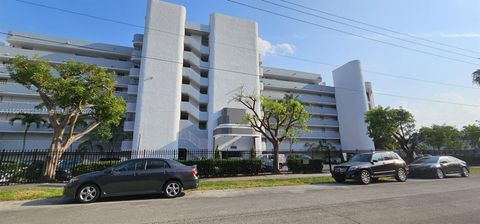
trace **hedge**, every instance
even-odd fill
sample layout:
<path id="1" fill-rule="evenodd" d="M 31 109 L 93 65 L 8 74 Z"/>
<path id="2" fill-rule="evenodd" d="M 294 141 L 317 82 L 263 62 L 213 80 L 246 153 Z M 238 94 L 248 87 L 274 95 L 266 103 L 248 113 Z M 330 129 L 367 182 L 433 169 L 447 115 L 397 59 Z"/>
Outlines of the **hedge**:
<path id="1" fill-rule="evenodd" d="M 72 175 L 75 176 L 87 173 L 104 170 L 117 164 L 121 162 L 119 161 L 104 161 L 100 162 L 91 162 L 83 163 L 75 165 L 72 169 Z"/>
<path id="2" fill-rule="evenodd" d="M 43 166 L 43 161 L 32 161 L 28 163 L 18 163 L 14 162 L 10 163 L 8 162 L 0 163 L 0 182 L 31 182 L 37 180 L 41 175 L 42 170 Z"/>
<path id="3" fill-rule="evenodd" d="M 318 173 L 322 172 L 323 168 L 323 161 L 320 159 L 305 159 L 307 160 L 299 159 L 287 159 L 287 165 L 290 171 L 294 173 Z"/>
<path id="4" fill-rule="evenodd" d="M 257 159 L 251 160 L 230 160 L 226 159 L 222 160 L 209 159 L 207 160 L 198 160 L 178 161 L 184 164 L 189 166 L 196 165 L 199 176 L 204 177 L 220 177 L 225 176 L 248 175 L 255 175 L 259 173 L 261 169 L 261 161 Z"/>
<path id="5" fill-rule="evenodd" d="M 196 165 L 197 167 L 198 175 L 202 177 L 210 177 L 231 176 L 235 176 L 239 174 L 246 175 L 254 175 L 258 174 L 261 168 L 261 164 L 260 160 L 221 160 L 210 159 L 206 160 L 198 160 L 178 161 L 188 166 Z M 119 163 L 120 162 L 114 161 L 108 161 L 104 162 L 96 162 L 84 163 L 74 166 L 71 173 L 75 176 L 90 172 L 99 171 L 106 169 Z"/>

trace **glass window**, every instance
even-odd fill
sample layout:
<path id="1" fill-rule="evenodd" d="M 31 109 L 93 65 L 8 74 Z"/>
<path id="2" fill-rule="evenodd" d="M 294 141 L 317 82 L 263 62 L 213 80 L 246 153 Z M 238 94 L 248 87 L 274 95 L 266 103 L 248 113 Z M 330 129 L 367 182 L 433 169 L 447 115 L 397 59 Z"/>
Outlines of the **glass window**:
<path id="1" fill-rule="evenodd" d="M 383 153 L 383 156 L 384 160 L 393 160 L 394 158 L 392 154 L 393 153 Z"/>
<path id="2" fill-rule="evenodd" d="M 439 159 L 439 157 L 435 156 L 431 156 L 427 157 L 423 157 L 418 159 L 413 162 L 413 164 L 431 163 L 437 163 Z"/>
<path id="3" fill-rule="evenodd" d="M 143 170 L 144 168 L 144 164 L 145 164 L 143 160 L 139 160 L 135 161 L 131 161 L 121 164 L 114 169 L 115 171 L 124 172 L 128 171 Z"/>
<path id="4" fill-rule="evenodd" d="M 165 161 L 161 160 L 149 160 L 147 161 L 147 165 L 146 169 L 148 170 L 149 169 L 157 169 L 168 168 L 168 164 Z"/>
<path id="5" fill-rule="evenodd" d="M 374 160 L 378 161 L 382 161 L 384 160 L 383 155 L 385 153 L 374 153 L 372 157 L 372 161 Z"/>
<path id="6" fill-rule="evenodd" d="M 372 155 L 370 154 L 358 154 L 354 156 L 353 156 L 350 161 L 353 162 L 370 162 L 370 160 L 372 157 Z"/>

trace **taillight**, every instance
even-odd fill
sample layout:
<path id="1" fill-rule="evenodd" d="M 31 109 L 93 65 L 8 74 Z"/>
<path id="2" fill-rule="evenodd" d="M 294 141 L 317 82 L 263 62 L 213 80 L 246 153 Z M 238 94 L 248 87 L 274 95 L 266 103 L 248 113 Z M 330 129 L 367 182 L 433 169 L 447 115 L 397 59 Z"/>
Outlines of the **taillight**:
<path id="1" fill-rule="evenodd" d="M 192 175 L 195 175 L 193 176 L 197 175 L 197 170 L 196 169 L 192 169 L 191 171 Z"/>

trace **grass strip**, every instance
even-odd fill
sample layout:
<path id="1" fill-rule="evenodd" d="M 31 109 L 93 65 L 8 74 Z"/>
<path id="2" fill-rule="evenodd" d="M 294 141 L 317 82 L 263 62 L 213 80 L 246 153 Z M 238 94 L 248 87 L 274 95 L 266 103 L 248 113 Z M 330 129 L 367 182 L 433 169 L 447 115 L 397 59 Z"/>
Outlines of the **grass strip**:
<path id="1" fill-rule="evenodd" d="M 45 199 L 50 198 L 61 197 L 63 193 L 63 189 L 53 188 L 23 188 L 19 187 L 21 188 L 12 188 L 0 189 L 0 201 L 7 201 L 22 200 Z"/>
<path id="2" fill-rule="evenodd" d="M 228 181 L 214 181 L 202 182 L 197 190 L 214 190 L 235 189 L 246 188 L 263 187 L 286 186 L 312 184 L 331 183 L 335 182 L 333 178 L 329 177 L 310 177 L 308 178 L 300 178 L 278 179 L 266 179 L 250 180 Z"/>

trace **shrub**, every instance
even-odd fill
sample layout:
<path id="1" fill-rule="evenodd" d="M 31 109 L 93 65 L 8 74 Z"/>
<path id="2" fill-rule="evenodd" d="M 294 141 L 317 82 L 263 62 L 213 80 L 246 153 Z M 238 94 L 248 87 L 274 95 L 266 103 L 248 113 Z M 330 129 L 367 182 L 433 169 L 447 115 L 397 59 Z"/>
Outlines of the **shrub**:
<path id="1" fill-rule="evenodd" d="M 307 160 L 299 159 L 288 159 L 287 161 L 287 165 L 290 171 L 294 173 L 318 173 L 322 172 L 323 168 L 323 161 L 320 159 L 305 159 Z"/>
<path id="2" fill-rule="evenodd" d="M 104 170 L 117 164 L 121 162 L 119 161 L 103 161 L 101 162 L 91 162 L 83 163 L 75 165 L 72 169 L 72 175 L 75 176 L 91 172 L 99 171 Z"/>
<path id="3" fill-rule="evenodd" d="M 179 161 L 182 163 L 189 166 L 196 165 L 199 176 L 204 177 L 220 177 L 225 176 L 248 175 L 255 175 L 259 173 L 261 169 L 261 161 L 257 159 L 249 160 L 225 160 L 210 159 L 206 160 L 197 160 Z"/>

